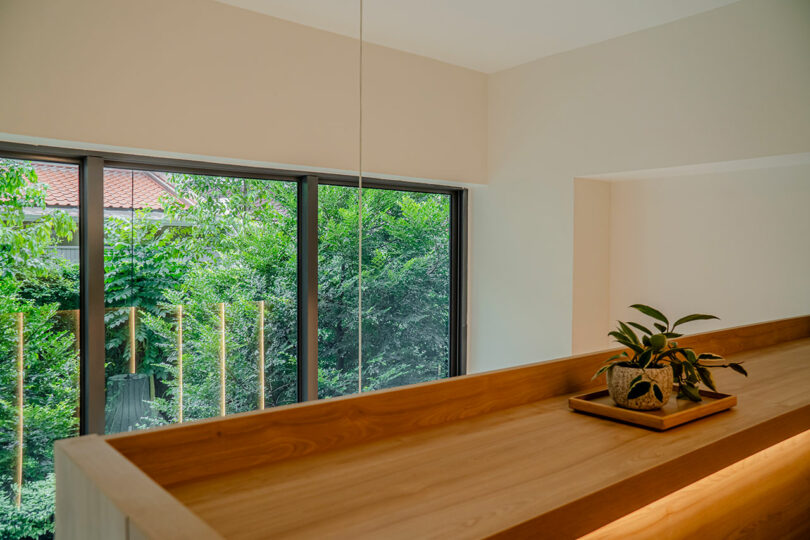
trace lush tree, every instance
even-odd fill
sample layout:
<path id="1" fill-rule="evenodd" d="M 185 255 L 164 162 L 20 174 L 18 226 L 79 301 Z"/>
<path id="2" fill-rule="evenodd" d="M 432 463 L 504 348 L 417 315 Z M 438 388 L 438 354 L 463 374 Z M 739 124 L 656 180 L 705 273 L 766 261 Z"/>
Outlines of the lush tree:
<path id="1" fill-rule="evenodd" d="M 0 276 L 13 274 L 23 268 L 44 272 L 48 270 L 49 253 L 54 242 L 71 239 L 77 227 L 72 218 L 64 211 L 44 212 L 47 186 L 38 182 L 36 171 L 31 165 L 14 160 L 0 160 Z M 35 219 L 26 221 L 26 211 L 34 211 L 39 214 Z"/>

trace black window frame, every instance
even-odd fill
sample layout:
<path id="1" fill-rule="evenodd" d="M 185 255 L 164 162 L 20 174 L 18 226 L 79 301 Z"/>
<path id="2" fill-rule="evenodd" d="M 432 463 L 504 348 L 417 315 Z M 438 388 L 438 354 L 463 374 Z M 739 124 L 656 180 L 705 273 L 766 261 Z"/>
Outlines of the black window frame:
<path id="1" fill-rule="evenodd" d="M 358 176 L 249 166 L 213 161 L 192 160 L 36 145 L 0 141 L 0 157 L 19 160 L 70 163 L 79 166 L 80 330 L 80 434 L 104 434 L 105 381 L 104 362 L 104 277 L 103 258 L 98 257 L 98 247 L 103 245 L 103 172 L 105 168 L 114 168 L 293 182 L 298 186 L 298 402 L 317 399 L 318 249 L 318 184 L 335 185 L 358 188 L 362 182 Z M 461 187 L 363 176 L 362 188 L 444 194 L 450 196 L 450 377 L 467 374 L 467 239 L 468 189 Z M 94 251 L 85 248 L 89 245 L 96 247 Z"/>

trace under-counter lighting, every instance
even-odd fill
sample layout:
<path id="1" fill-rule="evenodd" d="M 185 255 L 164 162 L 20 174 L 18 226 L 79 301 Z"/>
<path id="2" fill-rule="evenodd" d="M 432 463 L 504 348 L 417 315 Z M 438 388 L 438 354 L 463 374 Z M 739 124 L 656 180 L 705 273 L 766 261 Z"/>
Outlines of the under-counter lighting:
<path id="1" fill-rule="evenodd" d="M 776 517 L 788 526 L 804 518 L 801 513 L 806 506 L 797 503 L 800 499 L 807 500 L 806 482 L 810 474 L 810 429 L 782 441 L 684 487 L 581 537 L 580 540 L 620 540 L 639 537 L 651 538 L 666 537 L 674 530 L 678 537 L 705 537 L 707 533 L 712 537 L 735 537 L 745 532 L 741 527 L 748 526 L 751 533 L 750 523 L 746 524 L 746 517 L 753 515 Z M 776 529 L 768 528 L 773 536 Z"/>

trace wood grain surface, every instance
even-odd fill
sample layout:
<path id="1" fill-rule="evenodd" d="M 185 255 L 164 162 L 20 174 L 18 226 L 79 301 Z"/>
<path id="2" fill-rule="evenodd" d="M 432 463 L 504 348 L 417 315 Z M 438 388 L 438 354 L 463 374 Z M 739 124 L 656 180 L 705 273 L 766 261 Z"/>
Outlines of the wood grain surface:
<path id="1" fill-rule="evenodd" d="M 60 440 L 55 444 L 56 494 L 56 512 L 55 533 L 60 540 L 130 540 L 137 538 L 215 539 L 222 538 L 216 531 L 148 477 L 132 463 L 124 458 L 100 437 L 95 434 L 82 437 Z"/>
<path id="2" fill-rule="evenodd" d="M 272 536 L 310 538 L 389 538 L 576 537 L 592 531 L 810 428 L 810 316 L 680 338 L 681 344 L 726 355 L 746 363 L 749 379 L 723 369 L 714 372 L 719 391 L 738 395 L 738 407 L 661 433 L 570 412 L 567 397 L 603 384 L 590 376 L 614 350 L 389 390 L 105 437 L 90 436 L 57 442 L 57 530 L 61 538 L 80 538 L 85 524 L 85 538 L 263 538 Z"/>
<path id="3" fill-rule="evenodd" d="M 158 428 L 142 432 L 112 435 L 105 438 L 110 444 L 138 465 L 147 475 L 166 486 L 195 479 L 339 449 L 536 402 L 546 398 L 599 387 L 604 384 L 603 379 L 591 380 L 593 374 L 603 362 L 619 349 L 614 349 L 506 369 L 357 395 L 318 401 Z M 810 316 L 806 316 L 694 335 L 678 340 L 684 345 L 723 354 L 810 336 Z"/>
<path id="4" fill-rule="evenodd" d="M 591 531 L 755 453 L 810 428 L 810 338 L 736 355 L 734 360 L 745 361 L 751 375 L 748 379 L 726 371 L 717 373 L 717 387 L 739 396 L 739 407 L 661 433 L 569 412 L 566 397 L 555 397 L 369 443 L 171 485 L 168 490 L 227 538 L 260 538 L 268 536 L 303 538 L 479 538 L 491 536 L 573 538 Z"/>

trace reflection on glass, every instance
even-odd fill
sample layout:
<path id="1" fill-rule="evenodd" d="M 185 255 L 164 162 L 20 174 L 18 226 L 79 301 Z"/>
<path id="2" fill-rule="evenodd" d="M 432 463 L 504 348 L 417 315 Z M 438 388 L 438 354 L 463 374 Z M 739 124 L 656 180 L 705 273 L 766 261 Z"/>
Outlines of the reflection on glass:
<path id="1" fill-rule="evenodd" d="M 79 203 L 77 166 L 0 159 L 0 538 L 17 538 L 24 532 L 26 536 L 50 536 L 53 532 L 53 441 L 77 435 L 79 398 L 78 369 L 79 344 L 78 333 L 79 256 L 77 238 Z"/>
<path id="2" fill-rule="evenodd" d="M 449 374 L 450 266 L 450 199 L 449 195 L 364 188 L 362 195 L 363 220 L 362 227 L 362 340 L 358 330 L 358 258 L 359 244 L 358 189 L 349 187 L 321 185 L 319 189 L 319 397 L 329 397 L 443 378 Z M 362 341 L 362 359 L 357 353 Z"/>
<path id="3" fill-rule="evenodd" d="M 297 378 L 297 190 L 294 183 L 107 169 L 105 175 L 105 283 L 107 343 L 107 432 L 113 432 L 240 412 L 295 402 Z M 124 205 L 114 200 L 117 175 L 128 175 L 130 187 L 117 193 L 130 193 Z"/>

